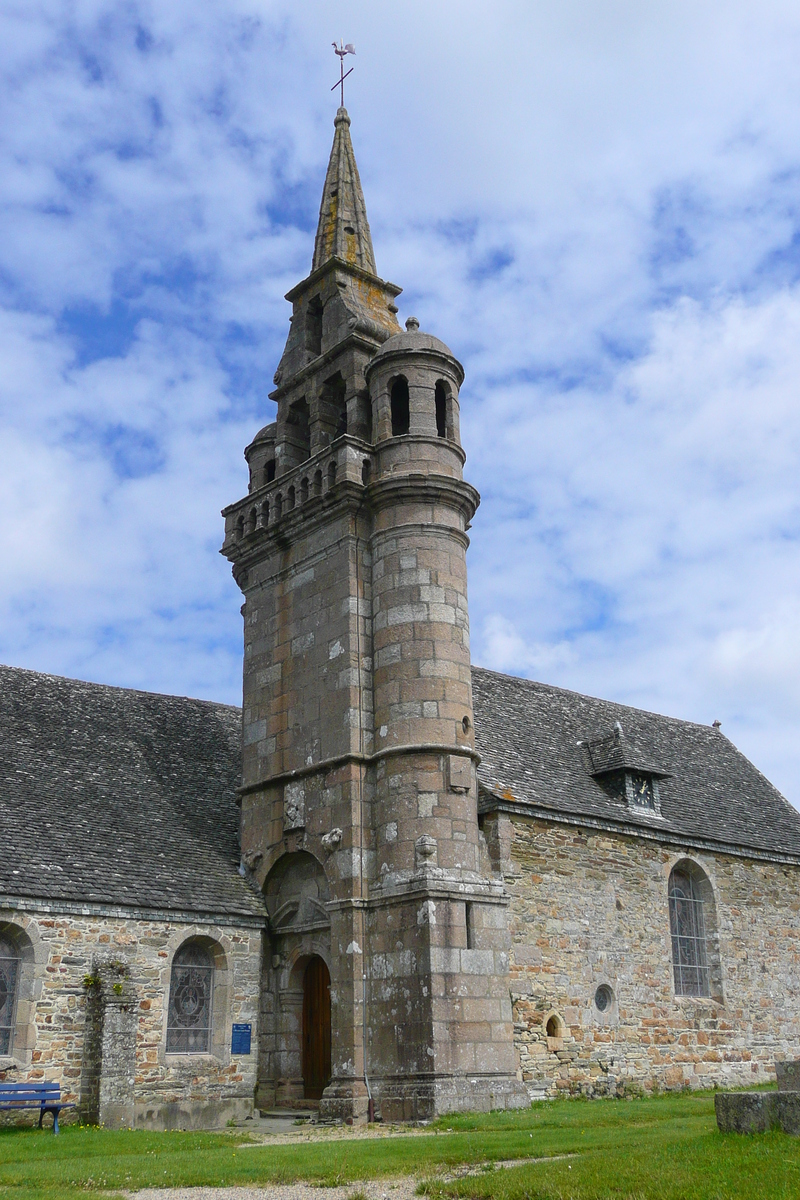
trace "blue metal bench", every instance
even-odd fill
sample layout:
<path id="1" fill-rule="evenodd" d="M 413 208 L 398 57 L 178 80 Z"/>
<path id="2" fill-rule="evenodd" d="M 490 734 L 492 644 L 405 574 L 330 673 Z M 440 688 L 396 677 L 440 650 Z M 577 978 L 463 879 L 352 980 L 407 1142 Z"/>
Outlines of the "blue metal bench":
<path id="1" fill-rule="evenodd" d="M 54 1134 L 58 1134 L 59 1130 L 58 1116 L 62 1108 L 74 1107 L 74 1103 L 62 1103 L 59 1083 L 43 1082 L 11 1083 L 0 1082 L 0 1110 L 13 1109 L 28 1109 L 36 1107 L 40 1108 L 39 1125 L 41 1129 L 44 1115 L 49 1112 L 54 1118 Z"/>

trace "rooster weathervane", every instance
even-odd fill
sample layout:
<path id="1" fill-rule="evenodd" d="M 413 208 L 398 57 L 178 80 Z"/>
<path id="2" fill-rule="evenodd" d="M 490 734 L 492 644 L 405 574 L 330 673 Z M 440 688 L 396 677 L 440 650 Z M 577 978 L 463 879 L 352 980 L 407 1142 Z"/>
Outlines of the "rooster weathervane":
<path id="1" fill-rule="evenodd" d="M 336 82 L 330 90 L 333 91 L 337 88 L 340 88 L 340 106 L 344 108 L 344 80 L 352 73 L 353 67 L 344 73 L 344 57 L 349 54 L 355 55 L 355 49 L 352 43 L 345 44 L 342 39 L 338 46 L 335 40 L 332 44 L 335 52 L 339 58 L 340 64 L 340 80 Z"/>

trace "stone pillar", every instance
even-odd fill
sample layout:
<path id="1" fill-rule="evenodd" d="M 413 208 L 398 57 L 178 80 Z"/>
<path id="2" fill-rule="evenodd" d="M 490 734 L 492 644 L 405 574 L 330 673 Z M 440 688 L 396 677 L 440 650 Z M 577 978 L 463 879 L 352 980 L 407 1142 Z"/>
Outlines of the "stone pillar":
<path id="1" fill-rule="evenodd" d="M 364 927 L 365 901 L 355 899 L 332 903 L 331 956 L 335 970 L 332 976 L 332 1082 L 326 1089 L 320 1104 L 320 1113 L 323 1118 L 360 1123 L 367 1119 L 368 1099 L 364 1076 L 363 1043 L 363 981 L 365 932 Z"/>
<path id="2" fill-rule="evenodd" d="M 301 1106 L 304 1096 L 304 1089 L 302 1073 L 302 1053 L 301 1048 L 303 1012 L 303 988 L 284 988 L 279 993 L 278 1036 L 277 1056 L 279 1065 L 279 1073 L 276 1090 L 276 1102 L 279 1106 L 296 1107 Z"/>
<path id="3" fill-rule="evenodd" d="M 85 1123 L 101 1125 L 108 1128 L 129 1128 L 134 1126 L 134 1099 L 137 1019 L 136 999 L 127 964 L 118 959 L 94 960 L 91 976 L 86 979 L 87 1003 L 87 1016 L 80 1105 L 81 1117 Z"/>

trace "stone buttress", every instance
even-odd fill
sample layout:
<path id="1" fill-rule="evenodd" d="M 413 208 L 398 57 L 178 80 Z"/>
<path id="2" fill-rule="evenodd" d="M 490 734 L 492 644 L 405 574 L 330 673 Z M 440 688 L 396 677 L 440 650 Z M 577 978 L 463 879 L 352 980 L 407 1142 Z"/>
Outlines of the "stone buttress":
<path id="1" fill-rule="evenodd" d="M 261 431 L 246 451 L 250 472 L 249 496 L 225 510 L 225 553 L 244 596 L 242 859 L 265 892 L 270 924 L 261 1009 L 259 1105 L 296 1104 L 319 1097 L 323 1115 L 363 1120 L 370 1094 L 385 1120 L 423 1119 L 452 1110 L 515 1106 L 529 1102 L 515 1072 L 508 976 L 507 896 L 491 869 L 478 824 L 466 580 L 467 529 L 480 497 L 462 477 L 458 394 L 464 371 L 445 345 L 410 321 L 401 333 L 394 303 L 400 289 L 378 278 L 346 110 L 339 108 L 310 275 L 287 295 L 293 306 L 289 338 L 276 374 L 277 422 Z M 318 995 L 321 959 L 330 975 L 330 1034 L 314 1027 L 328 1019 Z"/>

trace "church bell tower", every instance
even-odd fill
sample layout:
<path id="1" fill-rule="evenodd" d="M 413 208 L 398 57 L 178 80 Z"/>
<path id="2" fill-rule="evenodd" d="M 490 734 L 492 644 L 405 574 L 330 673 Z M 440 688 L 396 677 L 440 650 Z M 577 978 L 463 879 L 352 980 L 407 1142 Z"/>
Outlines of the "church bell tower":
<path id="1" fill-rule="evenodd" d="M 426 1119 L 443 1112 L 528 1105 L 528 1096 L 515 1074 L 508 973 L 507 900 L 478 828 L 466 578 L 467 529 L 480 500 L 463 477 L 458 408 L 463 369 L 446 345 L 409 319 L 403 332 L 396 319 L 399 288 L 378 277 L 346 109 L 338 109 L 310 275 L 286 295 L 292 306 L 290 334 L 275 376 L 278 421 L 260 431 L 245 452 L 251 474 L 248 496 L 225 509 L 225 553 L 244 596 L 243 765 L 241 832 L 243 862 L 265 893 L 269 923 L 259 1027 L 259 1106 L 319 1101 L 322 1115 L 363 1120 L 370 1104 L 387 1120 Z"/>

